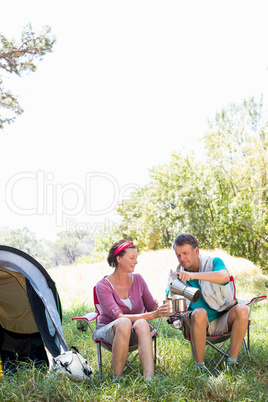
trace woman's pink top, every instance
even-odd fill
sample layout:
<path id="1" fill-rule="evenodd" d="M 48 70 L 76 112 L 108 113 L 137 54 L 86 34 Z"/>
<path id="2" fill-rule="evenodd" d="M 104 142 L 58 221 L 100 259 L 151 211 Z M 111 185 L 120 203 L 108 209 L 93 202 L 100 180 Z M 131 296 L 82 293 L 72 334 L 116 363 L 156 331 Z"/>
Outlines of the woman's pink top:
<path id="1" fill-rule="evenodd" d="M 154 310 L 158 305 L 157 301 L 152 296 L 145 281 L 140 274 L 133 274 L 133 279 L 131 288 L 129 290 L 129 297 L 133 306 L 131 311 L 120 298 L 115 290 L 108 281 L 105 277 L 97 283 L 96 287 L 96 291 L 97 295 L 101 308 L 101 313 L 99 317 L 99 324 L 107 324 L 115 320 L 120 313 L 125 314 L 139 314 L 143 313 L 145 308 L 149 312 Z"/>

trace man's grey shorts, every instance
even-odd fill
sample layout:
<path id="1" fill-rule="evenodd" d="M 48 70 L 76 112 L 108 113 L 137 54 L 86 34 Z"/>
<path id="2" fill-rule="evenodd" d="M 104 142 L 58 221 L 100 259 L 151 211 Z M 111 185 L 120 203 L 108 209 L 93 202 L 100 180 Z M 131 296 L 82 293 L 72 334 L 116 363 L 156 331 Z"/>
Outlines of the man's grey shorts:
<path id="1" fill-rule="evenodd" d="M 224 335 L 228 336 L 231 332 L 228 332 L 228 320 L 229 310 L 218 318 L 209 323 L 209 325 L 207 329 L 207 336 Z M 184 324 L 185 328 L 182 328 L 185 339 L 189 339 L 190 329 L 190 320 L 192 311 L 188 311 L 182 314 L 185 319 L 182 318 L 183 326 Z"/>
<path id="2" fill-rule="evenodd" d="M 221 335 L 228 335 L 231 333 L 229 332 L 228 331 L 228 320 L 229 310 L 218 318 L 209 323 L 208 329 L 207 330 L 207 334 L 208 336 Z"/>
<path id="3" fill-rule="evenodd" d="M 108 324 L 97 324 L 95 332 L 96 336 L 100 339 L 102 339 L 106 342 L 110 344 L 112 344 L 114 339 L 114 334 L 113 327 L 116 320 Z M 132 324 L 131 334 L 130 338 L 129 345 L 137 345 L 138 343 L 138 339 L 136 335 Z M 152 324 L 148 323 L 150 327 L 151 332 L 155 330 Z"/>

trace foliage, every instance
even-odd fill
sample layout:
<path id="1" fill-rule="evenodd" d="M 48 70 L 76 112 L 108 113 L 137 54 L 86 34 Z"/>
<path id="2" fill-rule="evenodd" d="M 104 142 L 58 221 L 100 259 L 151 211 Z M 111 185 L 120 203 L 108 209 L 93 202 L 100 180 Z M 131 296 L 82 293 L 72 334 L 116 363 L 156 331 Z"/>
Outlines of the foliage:
<path id="1" fill-rule="evenodd" d="M 195 161 L 193 155 L 189 155 L 183 156 L 179 153 L 173 153 L 170 164 L 157 166 L 150 171 L 150 184 L 137 190 L 132 196 L 131 200 L 123 202 L 119 205 L 118 212 L 123 218 L 120 228 L 123 237 L 131 237 L 141 249 L 157 249 L 171 246 L 176 235 L 180 232 L 188 231 L 195 233 L 202 245 L 210 248 L 215 246 L 213 239 L 213 228 L 215 216 L 213 201 L 214 197 L 213 188 L 213 178 L 210 171 L 206 167 L 205 163 Z"/>
<path id="2" fill-rule="evenodd" d="M 43 27 L 43 31 L 41 33 L 37 34 L 33 32 L 31 24 L 27 24 L 22 31 L 20 43 L 8 39 L 2 34 L 0 34 L 0 68 L 2 72 L 0 76 L 0 107 L 5 109 L 6 113 L 2 116 L 0 114 L 0 129 L 3 129 L 5 124 L 13 122 L 17 115 L 21 114 L 23 111 L 16 97 L 9 91 L 4 88 L 3 83 L 3 77 L 7 78 L 11 75 L 16 75 L 20 77 L 24 72 L 34 72 L 36 68 L 35 60 L 41 60 L 44 55 L 49 52 L 52 52 L 53 46 L 55 42 L 55 38 L 51 36 L 51 29 L 47 26 Z"/>
<path id="3" fill-rule="evenodd" d="M 87 255 L 83 255 L 79 256 L 75 261 L 75 264 L 90 264 L 92 261 L 92 257 L 91 257 Z"/>
<path id="4" fill-rule="evenodd" d="M 13 229 L 2 227 L 0 227 L 0 233 L 1 245 L 13 247 L 25 252 L 30 255 L 38 261 L 41 265 L 46 266 L 48 265 L 49 261 L 48 253 L 49 245 L 48 243 L 42 240 L 41 241 L 37 239 L 35 233 L 31 232 L 28 228 L 18 229 Z"/>
<path id="5" fill-rule="evenodd" d="M 31 232 L 28 228 L 18 229 L 13 229 L 2 227 L 0 227 L 0 234 L 1 244 L 7 246 L 14 247 L 25 252 L 30 255 L 46 268 L 52 266 L 73 264 L 78 258 L 84 255 L 90 256 L 94 245 L 94 240 L 89 232 L 83 232 L 75 231 L 71 233 L 63 232 L 58 233 L 58 239 L 54 242 L 50 242 L 43 240 L 37 240 L 35 233 Z"/>
<path id="6" fill-rule="evenodd" d="M 215 121 L 210 122 L 210 131 L 204 136 L 207 152 L 207 161 L 209 170 L 213 173 L 215 184 L 215 202 L 217 213 L 217 247 L 222 247 L 233 255 L 239 255 L 265 266 L 268 248 L 267 237 L 268 211 L 267 207 L 268 195 L 268 127 L 267 116 L 263 108 L 262 99 L 258 104 L 253 98 L 246 101 L 241 105 L 231 104 L 227 109 L 216 115 Z"/>
<path id="7" fill-rule="evenodd" d="M 178 152 L 173 154 L 169 164 L 155 167 L 150 172 L 150 183 L 134 192 L 130 200 L 124 201 L 120 204 L 117 211 L 122 218 L 119 229 L 120 237 L 132 239 L 142 249 L 157 249 L 171 246 L 174 238 L 180 232 L 191 232 L 195 234 L 201 247 L 210 248 L 222 248 L 234 255 L 245 257 L 267 268 L 266 256 L 268 249 L 267 237 L 268 221 L 267 199 L 268 183 L 268 123 L 261 99 L 258 104 L 253 98 L 244 101 L 242 105 L 230 105 L 209 122 L 210 127 L 204 138 L 206 153 L 204 160 L 198 161 L 193 154 L 183 155 Z"/>
<path id="8" fill-rule="evenodd" d="M 104 232 L 101 234 L 99 234 L 95 237 L 94 242 L 94 247 L 92 253 L 92 254 L 87 261 L 89 263 L 94 263 L 99 261 L 106 260 L 108 253 L 109 250 L 111 246 L 115 241 L 119 239 L 118 226 L 114 226 L 110 227 L 108 226 L 104 228 Z"/>
<path id="9" fill-rule="evenodd" d="M 73 264 L 79 257 L 87 255 L 91 255 L 93 247 L 94 241 L 90 233 L 86 232 L 80 232 L 78 231 L 73 233 L 63 232 L 58 233 L 58 239 L 50 245 L 50 262 L 51 266 Z"/>
<path id="10" fill-rule="evenodd" d="M 197 165 L 191 163 L 188 156 L 184 158 L 174 152 L 170 165 L 158 166 L 150 171 L 150 183 L 132 193 L 131 199 L 121 203 L 117 210 L 124 220 L 120 225 L 121 237 L 132 239 L 140 249 L 156 249 L 169 247 L 176 233 L 186 227 L 190 218 L 182 207 L 191 195 L 191 188 Z"/>

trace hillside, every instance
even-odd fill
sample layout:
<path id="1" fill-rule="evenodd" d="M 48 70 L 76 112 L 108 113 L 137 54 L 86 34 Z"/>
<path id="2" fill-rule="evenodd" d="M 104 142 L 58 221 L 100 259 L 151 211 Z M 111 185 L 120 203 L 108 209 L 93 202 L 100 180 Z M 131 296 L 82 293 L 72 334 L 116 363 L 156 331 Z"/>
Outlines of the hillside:
<path id="1" fill-rule="evenodd" d="M 68 266 L 61 266 L 49 269 L 48 272 L 56 283 L 62 304 L 63 308 L 67 310 L 72 306 L 84 304 L 91 305 L 93 301 L 92 298 L 92 291 L 93 287 L 102 277 L 111 273 L 112 269 L 105 260 L 94 264 L 84 264 Z M 169 249 L 164 250 L 141 252 L 138 258 L 138 263 L 135 269 L 135 273 L 140 273 L 146 281 L 153 296 L 160 302 L 165 297 L 164 291 L 167 279 L 167 271 L 178 264 L 173 250 Z M 213 251 L 200 251 L 203 253 L 217 256 L 222 258 L 231 275 L 235 277 L 236 281 L 238 297 L 248 299 L 256 295 L 256 288 L 263 294 L 267 294 L 267 289 L 268 277 L 263 275 L 261 269 L 248 260 L 241 258 L 233 257 L 221 250 Z"/>

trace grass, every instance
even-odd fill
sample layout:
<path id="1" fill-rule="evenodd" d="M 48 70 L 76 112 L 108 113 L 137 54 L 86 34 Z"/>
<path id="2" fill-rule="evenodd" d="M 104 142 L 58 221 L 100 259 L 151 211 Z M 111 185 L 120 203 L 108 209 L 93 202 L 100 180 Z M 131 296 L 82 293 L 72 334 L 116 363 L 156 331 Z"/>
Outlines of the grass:
<path id="1" fill-rule="evenodd" d="M 75 323 L 71 321 L 72 317 L 83 314 L 87 311 L 93 310 L 92 303 L 84 290 L 79 289 L 63 302 L 63 331 L 68 345 L 77 347 L 79 351 L 87 360 L 93 371 L 93 380 L 85 383 L 76 383 L 61 375 L 43 373 L 30 366 L 11 377 L 4 376 L 0 385 L 0 401 L 47 401 L 51 402 L 72 401 L 198 401 L 268 401 L 268 347 L 267 330 L 268 302 L 264 301 L 254 307 L 251 325 L 251 362 L 242 347 L 239 356 L 240 369 L 237 375 L 233 376 L 227 372 L 211 370 L 212 376 L 205 377 L 195 372 L 189 342 L 183 339 L 181 332 L 168 325 L 165 318 L 161 324 L 157 344 L 157 356 L 156 375 L 151 383 L 147 383 L 143 380 L 139 359 L 133 364 L 138 374 L 127 371 L 124 383 L 118 388 L 111 383 L 112 375 L 111 354 L 103 350 L 103 378 L 101 383 L 98 379 L 97 360 L 95 345 L 91 338 L 89 331 L 82 333 L 76 329 Z M 254 295 L 267 294 L 267 276 L 263 275 L 255 266 L 250 269 L 241 269 L 234 263 L 231 274 L 235 274 L 239 297 L 244 298 Z M 205 358 L 207 362 L 216 353 L 207 347 Z M 146 255 L 147 270 L 149 266 L 150 257 Z M 154 260 L 151 269 L 158 270 Z M 73 271 L 75 275 L 79 277 L 78 271 Z M 83 301 L 79 298 L 83 294 Z M 67 288 L 63 282 L 62 286 Z"/>

